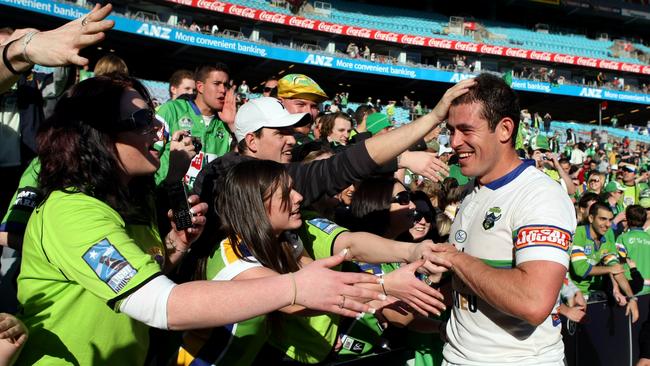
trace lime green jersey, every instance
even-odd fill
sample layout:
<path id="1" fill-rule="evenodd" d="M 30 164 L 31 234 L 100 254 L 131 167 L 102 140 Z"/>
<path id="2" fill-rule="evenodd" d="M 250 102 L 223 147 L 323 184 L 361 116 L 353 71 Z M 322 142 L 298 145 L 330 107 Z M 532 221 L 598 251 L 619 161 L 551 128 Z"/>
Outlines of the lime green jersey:
<path id="1" fill-rule="evenodd" d="M 618 251 L 620 256 L 630 258 L 636 263 L 637 269 L 644 279 L 644 286 L 640 294 L 643 295 L 650 293 L 650 234 L 645 231 L 641 228 L 632 228 L 619 236 L 616 241 Z M 632 278 L 629 271 L 629 265 L 626 264 L 626 276 L 628 280 Z"/>
<path id="2" fill-rule="evenodd" d="M 207 117 L 202 115 L 199 109 L 193 101 L 180 98 L 162 104 L 157 111 L 156 117 L 164 124 L 166 133 L 170 136 L 180 130 L 190 130 L 192 137 L 198 137 L 201 141 L 202 147 L 193 160 L 185 176 L 185 181 L 191 189 L 197 175 L 204 165 L 229 152 L 232 140 L 231 133 L 225 122 L 221 121 L 217 116 Z M 155 146 L 162 151 L 160 159 L 161 164 L 155 176 L 157 185 L 166 178 L 169 167 L 169 144 L 162 141 Z"/>
<path id="3" fill-rule="evenodd" d="M 330 314 L 313 316 L 283 315 L 283 324 L 281 333 L 273 331 L 269 342 L 272 346 L 284 352 L 291 359 L 304 363 L 312 364 L 324 361 L 331 351 L 336 341 L 339 319 L 337 315 Z M 338 235 L 348 230 L 327 219 L 319 217 L 316 213 L 306 211 L 302 213 L 304 225 L 299 229 L 298 234 L 304 246 L 306 252 L 315 260 L 331 256 L 335 240 Z"/>
<path id="4" fill-rule="evenodd" d="M 105 203 L 82 193 L 69 193 L 55 191 L 32 213 L 25 232 L 21 273 L 18 278 L 18 299 L 22 306 L 20 317 L 28 328 L 30 337 L 17 363 L 21 365 L 50 365 L 54 364 L 89 365 L 107 364 L 114 365 L 143 365 L 148 347 L 148 326 L 118 311 L 121 300 L 160 274 L 164 247 L 154 225 L 127 225 L 120 215 Z"/>
<path id="5" fill-rule="evenodd" d="M 38 174 L 40 170 L 40 161 L 34 158 L 23 173 L 19 182 L 18 188 L 10 202 L 10 205 L 0 225 L 0 231 L 16 233 L 23 233 L 25 229 L 30 216 L 35 207 L 39 204 L 42 199 L 42 195 L 38 187 Z"/>
<path id="6" fill-rule="evenodd" d="M 591 236 L 589 224 L 576 227 L 575 234 L 571 251 L 570 274 L 570 278 L 583 294 L 587 295 L 591 291 L 602 290 L 602 276 L 590 276 L 591 271 L 594 266 L 600 265 L 611 266 L 619 263 L 613 230 L 609 229 L 604 236 L 599 239 L 599 245 Z"/>

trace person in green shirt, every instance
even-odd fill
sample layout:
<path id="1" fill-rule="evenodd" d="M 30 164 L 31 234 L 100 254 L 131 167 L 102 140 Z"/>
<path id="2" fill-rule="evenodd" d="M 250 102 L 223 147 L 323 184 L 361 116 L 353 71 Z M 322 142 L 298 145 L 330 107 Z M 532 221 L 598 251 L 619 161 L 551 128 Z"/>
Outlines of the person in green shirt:
<path id="1" fill-rule="evenodd" d="M 620 258 L 625 258 L 625 273 L 626 277 L 633 285 L 639 277 L 638 284 L 639 289 L 633 289 L 637 286 L 632 286 L 634 294 L 643 295 L 650 293 L 650 234 L 644 231 L 642 227 L 647 218 L 647 213 L 645 208 L 640 205 L 632 205 L 627 207 L 626 212 L 627 221 L 629 229 L 617 238 L 616 243 Z M 637 276 L 635 272 L 640 273 Z"/>
<path id="2" fill-rule="evenodd" d="M 624 269 L 618 259 L 614 235 L 610 228 L 613 215 L 610 208 L 603 203 L 597 202 L 592 204 L 589 211 L 588 224 L 579 226 L 576 229 L 571 250 L 570 278 L 582 293 L 588 298 L 593 291 L 604 290 L 604 276 L 612 275 L 622 292 L 627 296 L 634 296 L 624 273 Z M 631 313 L 634 323 L 638 318 L 638 308 L 635 301 L 630 301 L 627 305 L 626 314 Z"/>
<path id="3" fill-rule="evenodd" d="M 190 96 L 171 100 L 159 106 L 156 116 L 164 125 L 164 134 L 171 136 L 179 130 L 189 131 L 192 137 L 199 139 L 202 145 L 187 171 L 184 180 L 191 189 L 198 173 L 204 165 L 229 152 L 232 142 L 232 134 L 234 130 L 235 102 L 234 89 L 230 87 L 229 69 L 224 63 L 202 65 L 196 69 L 195 77 L 197 95 L 193 98 Z M 155 146 L 161 153 L 160 159 L 161 163 L 155 177 L 157 185 L 161 183 L 167 178 L 170 156 L 169 145 L 160 140 Z"/>
<path id="4" fill-rule="evenodd" d="M 325 268 L 339 264 L 344 257 L 339 256 L 306 266 L 295 274 L 243 282 L 236 285 L 221 282 L 199 281 L 176 285 L 162 273 L 166 264 L 175 262 L 186 254 L 191 244 L 202 232 L 206 222 L 207 204 L 198 202 L 198 196 L 189 196 L 193 227 L 183 230 L 172 229 L 162 237 L 156 228 L 152 198 L 153 175 L 160 165 L 158 152 L 152 148 L 163 125 L 154 118 L 153 104 L 145 87 L 135 79 L 118 74 L 88 79 L 78 84 L 57 104 L 54 114 L 42 128 L 38 136 L 40 168 L 38 180 L 45 199 L 32 213 L 25 232 L 21 273 L 18 278 L 18 297 L 22 307 L 19 317 L 29 330 L 30 338 L 17 361 L 17 365 L 143 365 L 146 356 L 150 327 L 180 330 L 229 324 L 273 311 L 293 303 L 348 316 L 368 311 L 370 307 L 354 298 L 379 299 L 379 292 L 347 285 L 359 282 L 378 283 L 375 277 L 336 273 Z M 171 170 L 180 179 L 190 161 L 190 154 L 182 147 L 191 145 L 191 140 L 178 133 L 169 149 L 185 163 Z M 346 303 L 339 307 L 341 296 L 350 297 Z"/>

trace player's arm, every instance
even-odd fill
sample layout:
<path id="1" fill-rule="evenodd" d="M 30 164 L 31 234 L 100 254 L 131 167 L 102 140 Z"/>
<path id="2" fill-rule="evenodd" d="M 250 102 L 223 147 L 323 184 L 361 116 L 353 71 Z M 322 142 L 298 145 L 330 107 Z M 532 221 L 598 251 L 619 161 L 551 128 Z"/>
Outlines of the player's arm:
<path id="1" fill-rule="evenodd" d="M 526 321 L 535 326 L 540 324 L 547 318 L 556 302 L 559 291 L 566 273 L 566 267 L 556 262 L 542 260 L 525 262 L 512 269 L 501 269 L 491 267 L 479 259 L 454 249 L 446 258 L 452 263 L 452 271 L 481 298 L 500 311 Z"/>

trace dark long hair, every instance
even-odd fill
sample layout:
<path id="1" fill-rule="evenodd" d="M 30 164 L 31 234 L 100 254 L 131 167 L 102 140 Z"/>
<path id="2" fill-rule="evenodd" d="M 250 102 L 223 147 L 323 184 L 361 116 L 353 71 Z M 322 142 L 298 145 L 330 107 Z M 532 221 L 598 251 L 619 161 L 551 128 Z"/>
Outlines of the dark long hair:
<path id="1" fill-rule="evenodd" d="M 246 250 L 264 266 L 280 273 L 286 273 L 296 271 L 300 268 L 293 254 L 293 248 L 281 237 L 276 237 L 266 212 L 265 201 L 271 198 L 275 191 L 280 188 L 282 195 L 282 207 L 290 209 L 290 177 L 284 165 L 273 161 L 255 159 L 239 163 L 228 171 L 223 182 L 223 187 L 218 193 L 215 204 L 218 214 L 222 221 L 222 227 L 234 249 L 235 254 L 242 259 L 247 256 L 241 251 Z"/>
<path id="2" fill-rule="evenodd" d="M 392 176 L 378 176 L 365 179 L 356 187 L 350 207 L 350 221 L 348 225 L 353 231 L 366 231 L 381 236 L 385 234 L 389 228 L 390 224 L 390 209 L 392 194 L 395 183 L 401 183 Z"/>
<path id="3" fill-rule="evenodd" d="M 153 177 L 140 177 L 131 180 L 127 187 L 120 179 L 121 165 L 115 148 L 116 124 L 121 118 L 121 97 L 128 88 L 136 90 L 153 109 L 150 96 L 145 87 L 137 80 L 122 74 L 108 74 L 101 76 L 87 79 L 74 86 L 57 104 L 53 114 L 44 123 L 37 136 L 38 151 L 41 167 L 38 178 L 40 187 L 46 197 L 54 191 L 59 190 L 70 193 L 80 192 L 103 201 L 118 212 L 127 221 L 151 221 L 153 213 L 148 199 L 153 188 Z"/>

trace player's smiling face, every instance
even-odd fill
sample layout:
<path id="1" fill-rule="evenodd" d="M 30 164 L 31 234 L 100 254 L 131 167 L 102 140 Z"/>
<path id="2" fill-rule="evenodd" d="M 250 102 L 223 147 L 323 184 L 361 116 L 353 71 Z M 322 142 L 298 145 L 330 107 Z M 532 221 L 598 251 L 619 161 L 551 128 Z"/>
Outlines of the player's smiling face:
<path id="1" fill-rule="evenodd" d="M 487 184 L 501 176 L 500 172 L 493 170 L 501 158 L 495 131 L 490 131 L 487 120 L 482 117 L 482 104 L 475 102 L 474 103 L 457 105 L 450 108 L 447 123 L 450 133 L 450 143 L 459 158 L 459 162 L 463 175 L 470 177 L 478 177 L 481 184 Z"/>

